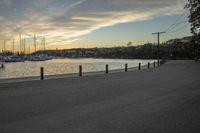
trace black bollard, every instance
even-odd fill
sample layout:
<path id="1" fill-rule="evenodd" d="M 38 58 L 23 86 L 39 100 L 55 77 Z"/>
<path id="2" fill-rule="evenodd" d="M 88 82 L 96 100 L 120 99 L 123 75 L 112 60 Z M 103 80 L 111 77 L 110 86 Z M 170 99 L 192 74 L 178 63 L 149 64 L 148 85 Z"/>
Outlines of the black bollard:
<path id="1" fill-rule="evenodd" d="M 156 62 L 154 62 L 153 65 L 154 69 L 156 66 Z"/>
<path id="2" fill-rule="evenodd" d="M 139 63 L 138 66 L 138 70 L 141 70 L 141 63 Z"/>
<path id="3" fill-rule="evenodd" d="M 1 67 L 4 68 L 4 64 L 2 64 Z"/>
<path id="4" fill-rule="evenodd" d="M 125 72 L 129 71 L 128 70 L 128 64 L 125 64 Z"/>
<path id="5" fill-rule="evenodd" d="M 150 69 L 150 62 L 148 62 L 148 69 Z"/>
<path id="6" fill-rule="evenodd" d="M 108 74 L 108 64 L 106 64 L 105 68 L 105 70 L 106 68 L 105 73 Z"/>
<path id="7" fill-rule="evenodd" d="M 160 61 L 157 62 L 157 67 L 161 66 L 160 65 Z"/>
<path id="8" fill-rule="evenodd" d="M 44 80 L 44 68 L 42 66 L 40 69 L 40 79 L 43 80 Z"/>
<path id="9" fill-rule="evenodd" d="M 80 64 L 79 69 L 79 77 L 82 77 L 82 66 Z"/>

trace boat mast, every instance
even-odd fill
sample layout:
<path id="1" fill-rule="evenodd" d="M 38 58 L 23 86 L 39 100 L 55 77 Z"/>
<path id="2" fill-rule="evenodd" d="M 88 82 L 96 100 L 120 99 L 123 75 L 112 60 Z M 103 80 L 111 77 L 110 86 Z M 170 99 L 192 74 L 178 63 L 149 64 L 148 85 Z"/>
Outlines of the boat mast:
<path id="1" fill-rule="evenodd" d="M 20 55 L 22 50 L 21 48 L 22 46 L 21 34 L 22 33 L 19 33 L 20 43 Z"/>
<path id="2" fill-rule="evenodd" d="M 13 39 L 13 55 L 15 51 L 14 50 L 15 46 L 14 48 L 15 39 Z"/>
<path id="3" fill-rule="evenodd" d="M 25 39 L 22 41 L 24 41 L 23 44 L 24 50 L 24 54 L 26 54 L 26 48 L 25 43 Z"/>
<path id="4" fill-rule="evenodd" d="M 46 46 L 45 42 L 45 38 L 43 38 L 44 44 L 44 52 L 46 49 L 46 47 L 45 44 Z"/>
<path id="5" fill-rule="evenodd" d="M 6 48 L 6 40 L 4 40 L 4 50 L 3 50 L 5 54 Z"/>
<path id="6" fill-rule="evenodd" d="M 37 49 L 36 48 L 36 34 L 34 34 L 34 43 L 35 53 Z"/>

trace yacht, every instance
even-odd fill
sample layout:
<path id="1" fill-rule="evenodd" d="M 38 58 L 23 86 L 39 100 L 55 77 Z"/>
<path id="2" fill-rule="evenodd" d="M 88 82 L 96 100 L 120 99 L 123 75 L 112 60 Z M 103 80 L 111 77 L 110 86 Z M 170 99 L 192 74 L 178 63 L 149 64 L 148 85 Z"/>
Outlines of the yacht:
<path id="1" fill-rule="evenodd" d="M 37 56 L 32 56 L 27 59 L 29 61 L 44 61 L 53 59 L 53 57 L 42 54 Z"/>
<path id="2" fill-rule="evenodd" d="M 16 55 L 17 56 L 4 56 L 2 59 L 3 62 L 23 62 L 25 60 L 21 57 Z"/>

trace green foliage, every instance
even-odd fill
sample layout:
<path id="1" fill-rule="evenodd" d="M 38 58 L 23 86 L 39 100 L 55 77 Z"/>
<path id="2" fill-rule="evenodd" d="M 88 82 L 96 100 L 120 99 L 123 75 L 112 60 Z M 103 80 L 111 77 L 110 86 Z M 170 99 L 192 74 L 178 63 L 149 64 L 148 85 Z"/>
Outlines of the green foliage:
<path id="1" fill-rule="evenodd" d="M 190 12 L 189 21 L 191 24 L 191 31 L 193 35 L 194 33 L 194 35 L 199 37 L 200 35 L 200 0 L 188 0 L 188 3 L 186 4 L 186 8 L 188 8 Z"/>
<path id="2" fill-rule="evenodd" d="M 195 58 L 198 60 L 200 57 L 200 0 L 188 0 L 188 3 L 186 4 L 186 8 L 188 8 L 190 12 L 189 21 L 191 24 L 191 32 L 194 36 L 193 40 L 193 44 L 194 46 L 193 45 L 194 50 L 193 48 L 193 53 L 195 53 Z"/>

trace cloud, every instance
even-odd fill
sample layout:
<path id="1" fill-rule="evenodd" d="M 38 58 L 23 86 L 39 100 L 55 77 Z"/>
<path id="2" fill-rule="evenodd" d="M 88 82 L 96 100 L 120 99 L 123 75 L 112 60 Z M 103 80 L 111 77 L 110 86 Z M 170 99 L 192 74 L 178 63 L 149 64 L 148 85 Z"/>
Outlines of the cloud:
<path id="1" fill-rule="evenodd" d="M 69 6 L 69 10 L 70 9 L 77 6 L 78 5 L 82 4 L 85 0 L 81 0 L 79 1 L 78 1 L 74 3 L 73 3 Z"/>
<path id="2" fill-rule="evenodd" d="M 7 5 L 7 6 L 12 4 L 13 2 L 13 0 L 1 0 L 0 3 L 0 5 Z"/>
<path id="3" fill-rule="evenodd" d="M 48 0 L 33 0 L 34 7 L 35 6 L 39 6 L 37 7 L 44 6 L 48 3 Z"/>
<path id="4" fill-rule="evenodd" d="M 70 0 L 66 1 L 60 0 L 33 0 L 33 6 L 27 7 L 23 16 L 14 24 L 7 27 L 7 33 L 11 34 L 15 37 L 16 31 L 21 31 L 26 37 L 35 33 L 41 36 L 45 36 L 49 42 L 58 41 L 62 41 L 62 43 L 67 43 L 78 40 L 80 36 L 88 34 L 98 29 L 105 27 L 112 26 L 117 24 L 131 22 L 148 20 L 160 15 L 171 15 L 179 13 L 182 11 L 184 4 L 187 0 L 102 0 Z M 6 27 L 2 26 L 1 25 L 8 25 L 11 23 L 5 20 L 6 16 L 2 16 L 5 18 L 1 20 L 0 16 L 0 21 L 4 21 L 0 25 L 1 28 L 5 29 Z M 18 30 L 14 30 L 17 28 Z"/>
<path id="5" fill-rule="evenodd" d="M 2 21 L 4 19 L 1 15 L 0 17 L 0 21 Z"/>

